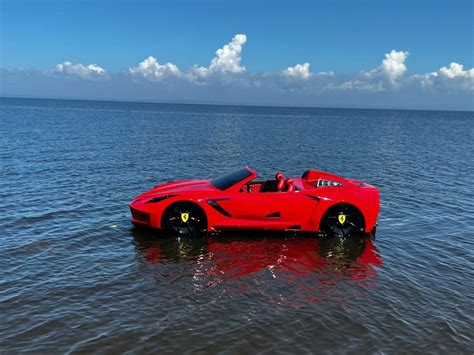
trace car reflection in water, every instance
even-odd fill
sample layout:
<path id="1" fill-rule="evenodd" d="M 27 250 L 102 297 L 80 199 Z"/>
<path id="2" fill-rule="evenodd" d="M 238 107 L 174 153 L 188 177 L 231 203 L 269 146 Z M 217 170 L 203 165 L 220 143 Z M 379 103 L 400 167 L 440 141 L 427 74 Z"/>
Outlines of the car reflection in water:
<path id="1" fill-rule="evenodd" d="M 382 260 L 374 244 L 371 236 L 345 239 L 309 236 L 293 236 L 285 234 L 240 233 L 222 234 L 199 238 L 182 238 L 170 237 L 134 228 L 132 231 L 140 259 L 147 265 L 155 266 L 180 263 L 187 264 L 186 270 L 190 269 L 203 280 L 207 281 L 207 286 L 212 286 L 222 282 L 251 276 L 263 272 L 269 272 L 272 278 L 317 275 L 319 283 L 334 282 L 334 278 L 341 278 L 359 283 L 363 287 L 370 286 L 376 275 L 376 267 L 383 267 Z"/>

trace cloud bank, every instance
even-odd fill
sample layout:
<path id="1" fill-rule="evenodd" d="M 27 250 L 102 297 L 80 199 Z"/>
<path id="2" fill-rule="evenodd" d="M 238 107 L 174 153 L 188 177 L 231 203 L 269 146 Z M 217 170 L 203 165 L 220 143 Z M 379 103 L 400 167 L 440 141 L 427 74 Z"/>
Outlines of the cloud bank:
<path id="1" fill-rule="evenodd" d="M 182 72 L 174 63 L 159 64 L 158 60 L 154 57 L 150 56 L 140 63 L 136 67 L 128 68 L 128 71 L 132 76 L 154 81 L 164 80 L 170 77 L 181 78 L 193 81 L 197 81 L 205 79 L 217 73 L 226 74 L 240 74 L 246 71 L 245 67 L 241 65 L 241 55 L 243 47 L 248 39 L 245 34 L 237 34 L 233 37 L 232 41 L 220 48 L 215 52 L 215 56 L 211 61 L 208 67 L 205 67 L 196 65 L 186 72 Z"/>
<path id="2" fill-rule="evenodd" d="M 162 80 L 168 77 L 181 77 L 181 72 L 175 64 L 169 63 L 164 64 L 160 64 L 156 58 L 152 56 L 150 56 L 133 68 L 129 68 L 128 71 L 131 75 L 136 77 L 140 77 L 147 80 L 156 81 Z"/>
<path id="3" fill-rule="evenodd" d="M 87 98 L 137 100 L 210 102 L 291 105 L 326 105 L 391 106 L 441 108 L 454 106 L 466 109 L 474 109 L 474 68 L 468 69 L 455 61 L 430 73 L 410 74 L 407 62 L 410 55 L 407 51 L 393 49 L 384 55 L 378 67 L 364 70 L 351 75 L 312 70 L 313 66 L 309 62 L 298 63 L 276 72 L 257 73 L 248 71 L 243 64 L 242 54 L 248 37 L 244 34 L 236 34 L 231 41 L 216 50 L 215 55 L 207 66 L 195 65 L 187 69 L 180 69 L 175 63 L 160 63 L 157 57 L 149 56 L 135 66 L 127 68 L 117 73 L 110 73 L 96 64 L 82 65 L 66 61 L 47 71 L 1 70 L 2 83 L 0 95 L 39 96 L 34 94 L 35 83 L 43 83 L 51 92 L 51 96 L 66 96 L 83 98 L 87 95 L 95 95 Z M 55 86 L 61 87 L 61 95 L 54 91 Z"/>
<path id="4" fill-rule="evenodd" d="M 97 78 L 105 74 L 105 69 L 94 64 L 90 64 L 86 66 L 81 64 L 74 64 L 68 61 L 66 61 L 61 64 L 57 64 L 52 71 L 52 73 L 60 75 L 76 76 L 80 77 L 84 79 L 92 79 Z"/>
<path id="5" fill-rule="evenodd" d="M 309 63 L 306 63 L 302 64 L 297 64 L 293 67 L 289 67 L 282 72 L 283 76 L 302 80 L 309 79 L 313 74 L 310 70 L 310 65 Z"/>

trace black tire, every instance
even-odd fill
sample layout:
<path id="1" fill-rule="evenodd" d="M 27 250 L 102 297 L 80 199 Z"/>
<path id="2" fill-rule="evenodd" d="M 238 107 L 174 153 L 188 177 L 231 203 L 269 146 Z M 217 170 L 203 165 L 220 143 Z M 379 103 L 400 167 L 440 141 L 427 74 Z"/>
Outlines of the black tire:
<path id="1" fill-rule="evenodd" d="M 162 225 L 165 230 L 173 235 L 182 236 L 199 236 L 204 234 L 207 230 L 207 219 L 205 214 L 201 207 L 191 202 L 185 201 L 172 204 L 168 207 L 163 214 L 162 219 Z M 183 214 L 188 214 L 188 217 L 186 221 L 183 220 Z"/>
<path id="2" fill-rule="evenodd" d="M 320 227 L 320 231 L 327 236 L 338 237 L 346 237 L 359 236 L 364 233 L 365 225 L 364 219 L 362 213 L 355 207 L 349 204 L 342 203 L 331 207 L 326 211 L 321 220 Z M 344 218 L 340 219 L 340 216 L 344 216 Z"/>

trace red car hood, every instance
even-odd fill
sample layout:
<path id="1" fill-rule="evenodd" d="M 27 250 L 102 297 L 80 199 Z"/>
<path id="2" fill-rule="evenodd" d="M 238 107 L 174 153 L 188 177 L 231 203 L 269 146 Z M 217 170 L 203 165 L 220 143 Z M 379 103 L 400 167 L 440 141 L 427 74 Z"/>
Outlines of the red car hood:
<path id="1" fill-rule="evenodd" d="M 184 181 L 170 182 L 155 186 L 154 188 L 146 192 L 138 197 L 139 198 L 162 195 L 187 193 L 194 192 L 211 191 L 215 191 L 216 189 L 210 182 L 210 180 L 182 180 Z"/>

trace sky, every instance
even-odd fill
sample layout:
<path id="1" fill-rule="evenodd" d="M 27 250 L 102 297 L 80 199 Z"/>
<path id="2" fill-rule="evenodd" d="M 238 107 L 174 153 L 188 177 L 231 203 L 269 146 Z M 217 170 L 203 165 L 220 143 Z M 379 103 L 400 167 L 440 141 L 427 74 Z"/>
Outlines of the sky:
<path id="1" fill-rule="evenodd" d="M 0 79 L 0 96 L 71 98 L 86 99 L 267 105 L 414 108 L 474 110 L 474 13 L 472 0 L 379 0 L 283 1 L 177 0 L 171 1 L 75 0 L 0 0 Z"/>

